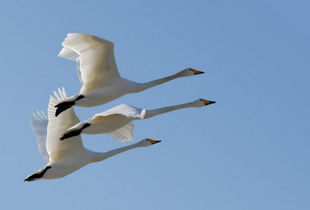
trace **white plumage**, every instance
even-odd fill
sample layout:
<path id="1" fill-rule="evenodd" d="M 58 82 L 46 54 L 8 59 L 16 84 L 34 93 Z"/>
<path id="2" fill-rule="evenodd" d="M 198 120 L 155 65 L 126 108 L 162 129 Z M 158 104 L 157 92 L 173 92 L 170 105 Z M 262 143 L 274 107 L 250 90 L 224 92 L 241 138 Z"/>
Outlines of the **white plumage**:
<path id="1" fill-rule="evenodd" d="M 80 106 L 88 107 L 100 105 L 106 103 L 129 93 L 139 92 L 177 78 L 199 74 L 203 73 L 203 72 L 190 68 L 185 69 L 175 74 L 159 79 L 144 83 L 134 82 L 121 77 L 118 71 L 114 56 L 114 44 L 107 40 L 91 35 L 75 33 L 69 33 L 62 43 L 63 47 L 58 56 L 77 62 L 78 72 L 82 85 L 79 94 L 75 95 L 64 101 L 56 105 L 57 109 L 56 116 L 65 110 L 75 105 Z"/>
<path id="2" fill-rule="evenodd" d="M 103 153 L 90 151 L 84 147 L 80 134 L 83 133 L 90 134 L 105 133 L 110 135 L 117 140 L 123 141 L 132 140 L 133 136 L 132 133 L 134 126 L 131 121 L 150 118 L 154 116 L 175 110 L 190 107 L 200 107 L 211 104 L 216 102 L 203 99 L 199 99 L 192 102 L 157 109 L 149 110 L 137 108 L 126 104 L 122 104 L 106 111 L 95 115 L 87 121 L 81 122 L 76 115 L 73 108 L 74 105 L 86 107 L 96 106 L 109 102 L 126 94 L 139 92 L 172 80 L 177 78 L 195 75 L 205 73 L 191 68 L 190 67 L 172 75 L 144 83 L 139 83 L 122 78 L 117 67 L 114 56 L 114 44 L 110 41 L 91 35 L 75 33 L 69 33 L 62 43 L 63 47 L 58 55 L 76 63 L 78 76 L 81 82 L 81 88 L 78 94 L 69 98 L 63 88 L 54 91 L 54 95 L 50 97 L 47 116 L 43 111 L 34 112 L 31 126 L 36 135 L 39 150 L 47 162 L 46 166 L 34 173 L 28 176 L 24 181 L 32 181 L 42 179 L 53 179 L 63 177 L 73 172 L 90 163 L 101 161 L 120 153 L 136 148 L 149 146 L 158 143 L 159 141 L 145 138 L 137 143 L 122 147 Z M 68 139 L 64 141 L 59 140 Z"/>
<path id="3" fill-rule="evenodd" d="M 116 80 L 121 78 L 118 72 L 114 57 L 113 44 L 112 42 L 91 35 L 81 34 L 69 33 L 65 39 L 62 43 L 63 49 L 60 51 L 59 56 L 74 61 L 78 61 L 79 66 L 79 70 L 84 91 L 91 91 L 98 86 L 106 84 L 108 85 L 111 81 Z"/>
<path id="4" fill-rule="evenodd" d="M 128 150 L 140 147 L 145 147 L 160 142 L 152 139 L 145 139 L 135 144 L 116 149 L 103 153 L 94 152 L 89 150 L 84 147 L 80 136 L 76 136 L 67 141 L 59 141 L 60 136 L 69 128 L 80 122 L 72 108 L 68 109 L 60 116 L 56 118 L 55 115 L 55 109 L 54 105 L 61 100 L 65 100 L 67 96 L 64 89 L 60 89 L 54 92 L 54 96 L 51 96 L 48 107 L 48 119 L 42 110 L 35 113 L 31 124 L 34 131 L 36 133 L 39 150 L 47 161 L 47 165 L 38 171 L 28 176 L 24 181 L 32 181 L 40 179 L 51 179 L 60 178 L 73 172 L 90 163 L 104 160 L 112 156 Z"/>
<path id="5" fill-rule="evenodd" d="M 46 141 L 47 129 L 48 119 L 46 115 L 43 111 L 38 111 L 33 114 L 32 122 L 31 120 L 31 126 L 36 135 L 37 142 L 38 146 L 38 148 L 43 157 L 44 157 L 48 162 L 49 158 L 46 148 Z"/>
<path id="6" fill-rule="evenodd" d="M 132 134 L 134 126 L 131 121 L 150 118 L 155 116 L 176 110 L 185 108 L 196 107 L 200 107 L 215 103 L 215 101 L 213 101 L 202 99 L 198 99 L 188 103 L 181 104 L 150 110 L 143 109 L 134 107 L 126 104 L 119 105 L 99 114 L 95 114 L 92 118 L 85 121 L 77 124 L 70 128 L 66 130 L 64 134 L 60 139 L 61 140 L 74 136 L 78 135 L 81 133 L 90 134 L 94 134 L 105 133 L 111 135 L 115 139 L 121 141 L 129 141 L 133 139 L 133 134 Z"/>

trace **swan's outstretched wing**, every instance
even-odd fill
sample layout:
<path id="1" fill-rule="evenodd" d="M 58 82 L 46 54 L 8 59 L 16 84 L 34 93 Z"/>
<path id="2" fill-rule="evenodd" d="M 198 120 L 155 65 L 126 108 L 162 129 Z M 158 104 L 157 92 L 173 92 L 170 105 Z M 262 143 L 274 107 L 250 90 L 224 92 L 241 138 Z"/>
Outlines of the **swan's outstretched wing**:
<path id="1" fill-rule="evenodd" d="M 38 111 L 34 113 L 33 112 L 33 117 L 31 122 L 31 126 L 36 135 L 37 145 L 38 143 L 38 148 L 43 157 L 48 161 L 49 160 L 49 156 L 47 152 L 46 145 L 47 127 L 48 123 L 48 119 L 46 115 L 43 111 Z"/>
<path id="2" fill-rule="evenodd" d="M 141 109 L 125 104 L 121 104 L 106 111 L 95 115 L 94 116 L 91 120 L 91 124 L 93 123 L 104 124 L 106 128 L 110 126 L 111 130 L 115 125 L 120 125 L 118 128 L 112 131 L 107 133 L 107 134 L 112 136 L 115 139 L 119 141 L 131 141 L 133 138 L 133 130 L 134 126 L 131 122 L 132 120 L 139 119 L 143 119 L 145 114 L 145 109 Z"/>
<path id="3" fill-rule="evenodd" d="M 106 116 L 114 114 L 119 114 L 125 116 L 129 118 L 133 118 L 136 119 L 136 118 L 140 119 L 144 118 L 145 112 L 147 110 L 139 108 L 126 104 L 121 104 L 112 108 L 101 113 L 95 115 L 95 116 L 99 115 L 102 116 Z"/>
<path id="4" fill-rule="evenodd" d="M 79 64 L 79 69 L 83 86 L 83 87 L 87 92 L 97 87 L 104 85 L 108 85 L 115 80 L 119 79 L 120 77 L 115 60 L 114 55 L 114 46 L 112 42 L 100 38 L 95 36 L 85 34 L 73 33 L 69 33 L 65 39 L 62 43 L 63 48 L 58 55 L 70 60 L 77 61 Z"/>
<path id="5" fill-rule="evenodd" d="M 48 115 L 49 123 L 48 121 L 47 131 L 46 148 L 49 155 L 50 161 L 54 161 L 58 160 L 75 153 L 80 150 L 85 150 L 81 140 L 80 136 L 76 136 L 71 138 L 66 141 L 60 141 L 59 139 L 67 129 L 80 122 L 73 109 L 74 108 L 69 108 L 56 118 L 55 113 L 56 110 L 55 105 L 64 100 L 68 98 L 64 88 L 61 89 L 58 89 L 58 91 L 54 91 L 54 96 L 50 96 L 48 108 Z"/>

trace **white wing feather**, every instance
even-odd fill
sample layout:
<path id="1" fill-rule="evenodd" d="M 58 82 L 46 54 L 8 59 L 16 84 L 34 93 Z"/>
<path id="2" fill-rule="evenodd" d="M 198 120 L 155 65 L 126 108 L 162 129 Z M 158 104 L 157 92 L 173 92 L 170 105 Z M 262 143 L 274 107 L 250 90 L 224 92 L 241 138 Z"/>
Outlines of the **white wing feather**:
<path id="1" fill-rule="evenodd" d="M 143 119 L 145 114 L 145 109 L 141 109 L 127 104 L 121 104 L 112 108 L 101 113 L 94 115 L 97 116 L 106 116 L 115 114 L 119 114 L 125 116 L 129 118 L 134 118 L 134 119 L 138 118 L 139 119 Z"/>
<path id="2" fill-rule="evenodd" d="M 69 48 L 67 47 L 63 47 L 61 51 L 59 52 L 59 56 L 62 57 L 63 57 L 69 60 L 74 61 L 80 56 L 75 52 Z"/>
<path id="3" fill-rule="evenodd" d="M 64 88 L 61 89 L 58 89 L 58 91 L 54 91 L 54 96 L 51 96 L 48 107 L 48 116 L 49 120 L 47 128 L 46 149 L 49 156 L 49 161 L 56 161 L 76 153 L 77 151 L 84 150 L 84 147 L 81 140 L 80 136 L 73 137 L 65 141 L 60 141 L 59 139 L 67 129 L 80 122 L 76 115 L 73 108 L 70 108 L 66 110 L 60 115 L 57 117 L 55 117 L 55 113 L 56 109 L 54 106 L 60 102 L 68 98 Z"/>
<path id="4" fill-rule="evenodd" d="M 118 115 L 124 116 L 127 121 L 129 121 L 137 119 L 143 119 L 145 114 L 145 109 L 142 109 L 138 108 L 125 104 L 121 104 L 103 112 L 95 115 L 92 119 L 101 118 L 113 116 Z M 133 133 L 134 125 L 131 122 L 127 123 L 123 126 L 111 132 L 106 133 L 111 136 L 118 141 L 124 142 L 127 141 L 131 141 L 133 138 Z"/>
<path id="5" fill-rule="evenodd" d="M 63 48 L 58 55 L 67 59 L 76 61 L 78 58 L 79 64 L 79 71 L 81 75 L 83 86 L 85 90 L 89 91 L 97 87 L 104 85 L 108 85 L 115 80 L 119 79 L 120 77 L 116 64 L 114 56 L 114 46 L 112 42 L 100 38 L 95 36 L 85 34 L 73 33 L 69 33 L 65 39 L 62 43 Z"/>
<path id="6" fill-rule="evenodd" d="M 78 77 L 82 86 L 84 85 L 81 73 L 80 66 L 80 62 L 78 57 L 76 60 L 76 71 L 78 75 Z"/>
<path id="7" fill-rule="evenodd" d="M 116 140 L 120 142 L 125 142 L 134 140 L 133 139 L 133 130 L 134 126 L 131 122 L 114 131 L 107 133 L 109 135 Z"/>
<path id="8" fill-rule="evenodd" d="M 31 122 L 31 126 L 36 135 L 37 145 L 38 143 L 38 148 L 43 157 L 48 161 L 49 160 L 49 156 L 47 152 L 46 145 L 47 127 L 48 123 L 48 119 L 46 115 L 43 111 L 38 111 L 34 113 L 33 112 L 33 117 Z"/>
<path id="9" fill-rule="evenodd" d="M 72 61 L 76 61 L 76 68 L 79 80 L 80 80 L 81 84 L 82 85 L 83 85 L 83 81 L 81 77 L 80 65 L 79 58 L 79 54 L 78 54 L 74 51 L 67 47 L 63 47 L 61 51 L 59 52 L 59 56 L 67 59 Z"/>
<path id="10" fill-rule="evenodd" d="M 61 90 L 60 88 L 56 91 L 54 91 L 54 96 L 51 95 L 50 98 L 48 106 L 48 119 L 50 119 L 55 118 L 55 114 L 56 110 L 55 105 L 56 105 L 64 100 L 68 98 L 68 97 L 64 88 L 62 86 Z"/>

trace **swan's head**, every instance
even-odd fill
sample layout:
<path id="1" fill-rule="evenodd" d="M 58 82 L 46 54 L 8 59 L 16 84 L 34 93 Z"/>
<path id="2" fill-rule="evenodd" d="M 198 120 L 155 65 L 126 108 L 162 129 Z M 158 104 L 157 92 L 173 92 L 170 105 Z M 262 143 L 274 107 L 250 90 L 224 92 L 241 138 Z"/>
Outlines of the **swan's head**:
<path id="1" fill-rule="evenodd" d="M 199 107 L 205 106 L 216 103 L 216 101 L 214 101 L 203 99 L 198 99 L 194 101 L 194 106 Z"/>
<path id="2" fill-rule="evenodd" d="M 137 143 L 140 147 L 145 147 L 150 146 L 154 144 L 156 144 L 162 141 L 160 140 L 156 140 L 148 138 L 146 138 Z"/>
<path id="3" fill-rule="evenodd" d="M 203 74 L 204 72 L 191 68 L 187 68 L 183 70 L 178 73 L 177 73 L 179 77 L 184 76 L 190 76 L 194 75 Z"/>

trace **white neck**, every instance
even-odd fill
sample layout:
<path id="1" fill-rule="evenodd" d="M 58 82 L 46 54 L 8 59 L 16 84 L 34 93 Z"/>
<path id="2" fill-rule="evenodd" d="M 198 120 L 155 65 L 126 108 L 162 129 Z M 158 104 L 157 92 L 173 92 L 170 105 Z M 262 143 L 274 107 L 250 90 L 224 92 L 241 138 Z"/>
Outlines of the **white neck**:
<path id="1" fill-rule="evenodd" d="M 143 83 L 138 83 L 138 87 L 139 91 L 142 91 L 150 88 L 161 84 L 172 80 L 177 78 L 181 76 L 177 73 L 166 77 L 165 77 L 158 79 Z"/>
<path id="2" fill-rule="evenodd" d="M 193 102 L 186 103 L 177 105 L 164 107 L 157 109 L 150 110 L 146 110 L 145 114 L 144 119 L 150 118 L 155 116 L 158 115 L 169 112 L 180 109 L 192 107 L 200 107 L 197 105 L 197 101 L 193 101 Z"/>
<path id="3" fill-rule="evenodd" d="M 137 143 L 122 147 L 102 153 L 94 152 L 92 152 L 92 162 L 96 162 L 101 161 L 118 154 L 135 148 L 141 147 L 139 143 L 139 142 Z"/>

